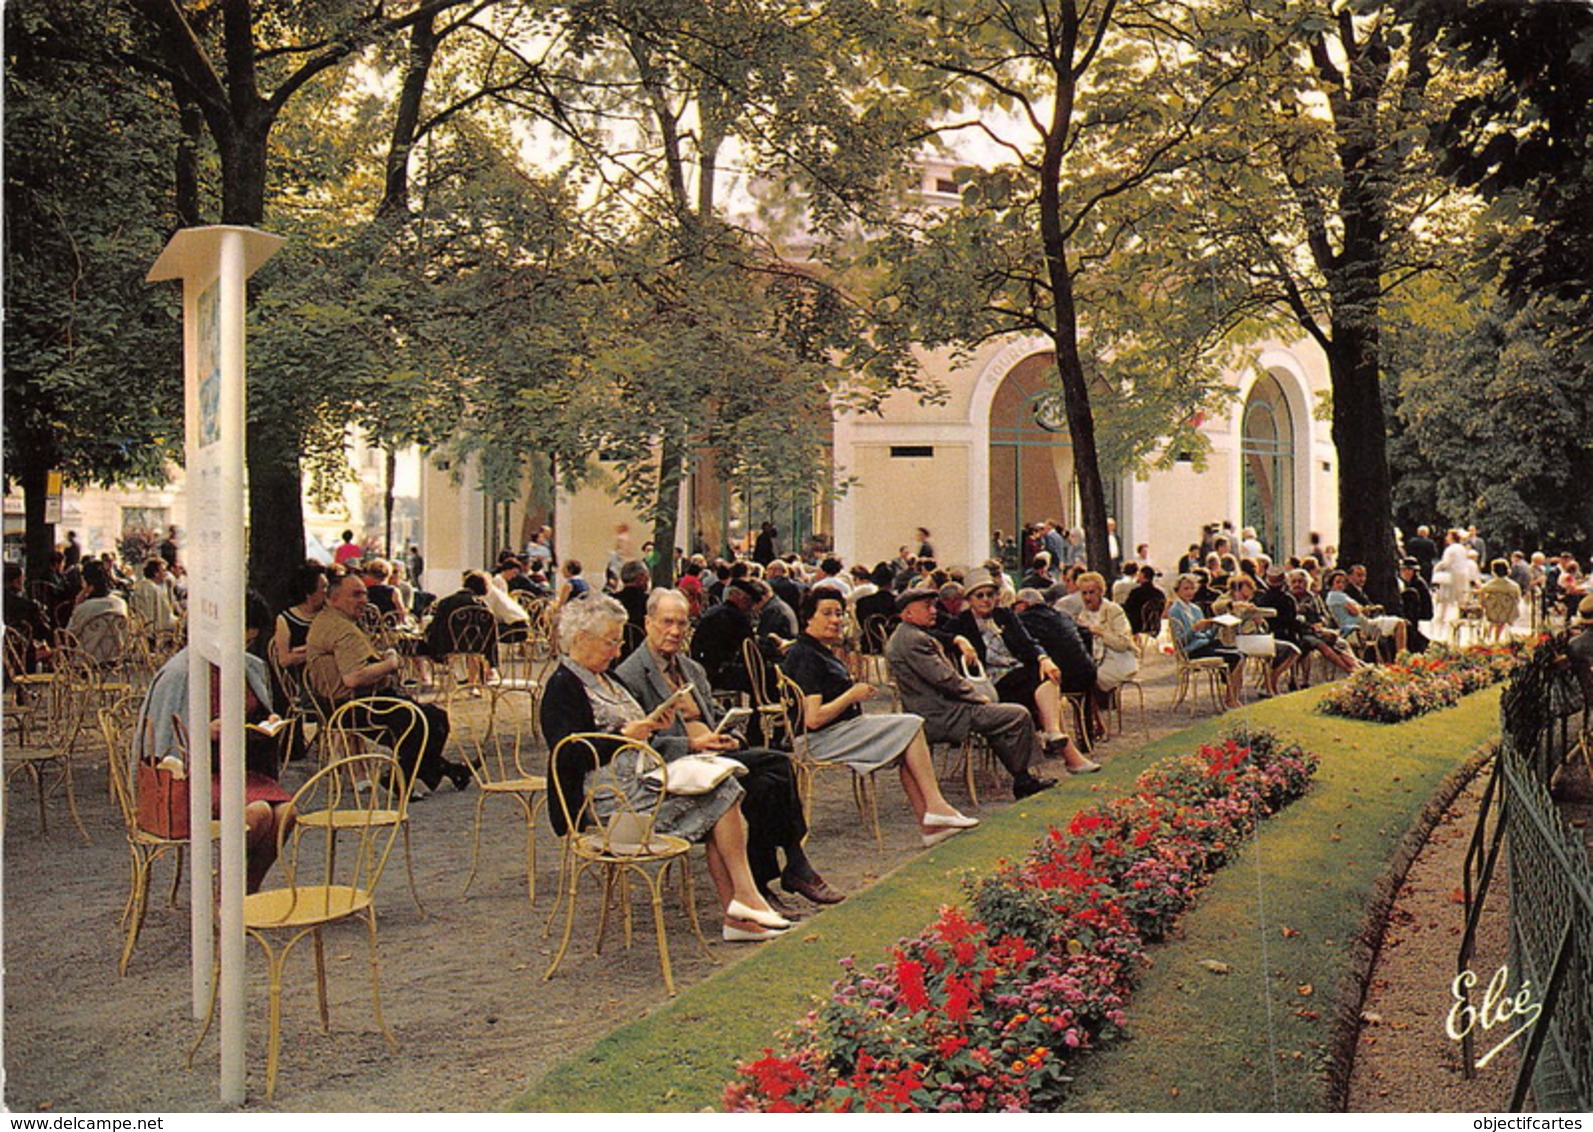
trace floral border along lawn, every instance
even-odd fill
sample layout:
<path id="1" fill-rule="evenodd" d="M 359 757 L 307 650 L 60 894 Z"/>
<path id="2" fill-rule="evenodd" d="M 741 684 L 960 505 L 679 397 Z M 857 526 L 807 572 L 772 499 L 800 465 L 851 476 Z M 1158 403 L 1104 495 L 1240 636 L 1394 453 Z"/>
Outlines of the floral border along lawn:
<path id="1" fill-rule="evenodd" d="M 1325 1103 L 1324 1054 L 1332 1008 L 1326 1000 L 1350 977 L 1352 942 L 1391 853 L 1444 776 L 1497 734 L 1498 689 L 1472 695 L 1457 707 L 1393 726 L 1327 717 L 1314 709 L 1330 685 L 1248 706 L 1242 718 L 1279 731 L 1321 757 L 1313 790 L 1272 820 L 1236 864 L 1222 870 L 1179 923 L 1177 939 L 1158 947 L 1136 995 L 1129 1040 L 1080 1062 L 1067 1108 L 1086 1111 L 1320 1110 Z M 792 1025 L 837 978 L 839 959 L 879 953 L 882 942 L 919 932 L 930 909 L 959 900 L 964 871 L 988 872 L 997 856 L 1025 853 L 1039 824 L 1066 824 L 1079 806 L 1124 792 L 1150 762 L 1213 739 L 1236 718 L 1230 712 L 1140 749 L 1116 752 L 1103 771 L 989 815 L 976 837 L 959 838 L 924 854 L 801 929 L 803 934 L 761 950 L 595 1044 L 541 1079 L 513 1105 L 520 1111 L 693 1111 L 717 1107 L 736 1060 L 771 1044 L 778 1029 Z M 1230 974 L 1219 975 L 1202 966 L 1205 959 L 1226 963 Z M 1446 1006 L 1447 987 L 1434 987 Z"/>

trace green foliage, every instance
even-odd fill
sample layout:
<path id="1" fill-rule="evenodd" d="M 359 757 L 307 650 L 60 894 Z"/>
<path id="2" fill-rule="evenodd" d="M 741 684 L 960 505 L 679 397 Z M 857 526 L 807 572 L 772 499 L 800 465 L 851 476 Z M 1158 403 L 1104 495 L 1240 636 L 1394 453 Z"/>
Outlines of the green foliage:
<path id="1" fill-rule="evenodd" d="M 1585 545 L 1591 537 L 1582 478 L 1593 451 L 1593 382 L 1567 332 L 1573 319 L 1563 305 L 1544 299 L 1518 311 L 1488 289 L 1459 300 L 1446 298 L 1436 280 L 1411 291 L 1387 337 L 1400 434 L 1390 450 L 1399 490 L 1396 502 L 1407 531 L 1419 523 L 1476 523 L 1502 546 L 1551 549 Z"/>
<path id="2" fill-rule="evenodd" d="M 161 479 L 165 461 L 180 456 L 182 442 L 180 337 L 173 330 L 178 295 L 143 282 L 172 224 L 170 172 L 176 137 L 161 92 L 128 73 L 107 77 L 82 60 L 83 41 L 124 42 L 126 27 L 78 4 L 12 5 L 5 9 L 5 462 L 11 476 L 24 469 L 59 469 L 75 484 Z"/>

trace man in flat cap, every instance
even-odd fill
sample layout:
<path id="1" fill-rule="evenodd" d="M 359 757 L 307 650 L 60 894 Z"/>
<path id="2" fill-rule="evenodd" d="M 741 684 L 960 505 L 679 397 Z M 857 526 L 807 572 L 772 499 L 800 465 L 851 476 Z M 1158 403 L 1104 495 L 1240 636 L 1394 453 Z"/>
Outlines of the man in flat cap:
<path id="1" fill-rule="evenodd" d="M 1424 652 L 1430 644 L 1429 640 L 1419 629 L 1419 621 L 1432 621 L 1434 613 L 1434 603 L 1429 585 L 1422 575 L 1420 559 L 1413 555 L 1401 559 L 1399 566 L 1401 614 L 1407 625 L 1407 645 L 1411 652 Z"/>
<path id="2" fill-rule="evenodd" d="M 983 736 L 994 753 L 1012 775 L 1014 795 L 1020 800 L 1054 785 L 1056 780 L 1035 775 L 1030 768 L 1040 759 L 1040 749 L 1031 715 L 1021 704 L 989 703 L 953 666 L 940 643 L 926 631 L 934 625 L 937 591 L 928 588 L 909 589 L 896 598 L 901 621 L 887 642 L 884 652 L 905 710 L 924 718 L 926 738 L 931 742 L 961 743 L 972 733 Z"/>

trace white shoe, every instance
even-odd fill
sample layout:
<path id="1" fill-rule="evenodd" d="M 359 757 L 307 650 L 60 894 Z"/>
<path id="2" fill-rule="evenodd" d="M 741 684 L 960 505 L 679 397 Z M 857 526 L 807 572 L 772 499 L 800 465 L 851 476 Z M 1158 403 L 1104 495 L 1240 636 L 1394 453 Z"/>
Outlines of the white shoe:
<path id="1" fill-rule="evenodd" d="M 722 927 L 722 939 L 726 942 L 763 942 L 777 938 L 784 934 L 784 930 L 768 928 L 746 929 L 737 928 L 727 924 Z"/>
<path id="2" fill-rule="evenodd" d="M 921 835 L 922 844 L 926 848 L 931 847 L 949 839 L 965 831 L 966 827 L 952 827 L 943 829 L 933 833 L 925 833 Z"/>
<path id="3" fill-rule="evenodd" d="M 979 824 L 979 819 L 970 817 L 955 811 L 949 815 L 934 814 L 926 812 L 920 821 L 923 826 L 961 829 L 972 828 Z"/>
<path id="4" fill-rule="evenodd" d="M 756 910 L 742 903 L 738 900 L 732 899 L 725 910 L 727 918 L 752 922 L 766 928 L 782 931 L 793 925 L 791 921 L 772 911 L 764 911 Z"/>

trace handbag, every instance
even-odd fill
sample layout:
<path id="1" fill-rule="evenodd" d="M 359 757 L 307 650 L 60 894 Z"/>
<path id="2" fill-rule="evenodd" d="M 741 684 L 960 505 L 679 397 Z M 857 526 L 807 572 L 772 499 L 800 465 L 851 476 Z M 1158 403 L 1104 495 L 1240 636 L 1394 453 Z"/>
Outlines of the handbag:
<path id="1" fill-rule="evenodd" d="M 731 776 L 745 776 L 749 769 L 742 763 L 732 758 L 714 755 L 691 755 L 677 759 L 649 772 L 646 777 L 656 785 L 662 785 L 665 793 L 673 795 L 698 795 L 710 792 Z"/>
<path id="2" fill-rule="evenodd" d="M 989 678 L 983 665 L 978 660 L 972 661 L 972 668 L 964 656 L 959 663 L 961 675 L 972 687 L 975 693 L 983 697 L 990 703 L 1000 703 L 1000 696 L 994 684 Z"/>
<path id="3" fill-rule="evenodd" d="M 185 777 L 178 777 L 164 767 L 140 759 L 137 764 L 136 790 L 137 794 L 137 824 L 146 832 L 171 840 L 187 839 L 190 835 L 189 806 L 189 780 Z"/>
<path id="4" fill-rule="evenodd" d="M 1237 649 L 1242 656 L 1270 658 L 1276 656 L 1276 643 L 1274 635 L 1270 633 L 1239 634 L 1236 638 Z"/>

